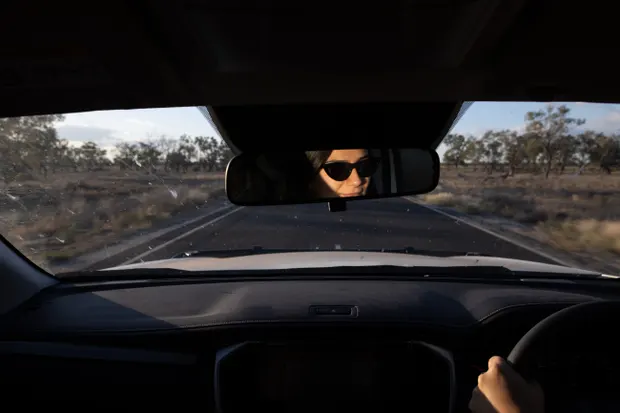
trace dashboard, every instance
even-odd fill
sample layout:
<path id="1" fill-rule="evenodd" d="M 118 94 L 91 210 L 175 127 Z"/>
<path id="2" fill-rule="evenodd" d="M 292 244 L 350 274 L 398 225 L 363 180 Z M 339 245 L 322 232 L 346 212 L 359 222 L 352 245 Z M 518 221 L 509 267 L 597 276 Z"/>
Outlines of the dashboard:
<path id="1" fill-rule="evenodd" d="M 77 405 L 84 400 L 97 400 L 99 405 L 117 406 L 118 401 L 134 400 L 155 407 L 174 401 L 176 407 L 201 405 L 201 411 L 235 412 L 261 408 L 273 411 L 308 411 L 346 405 L 348 410 L 355 408 L 439 412 L 467 411 L 467 402 L 490 355 L 506 356 L 522 335 L 542 319 L 560 309 L 582 302 L 616 297 L 618 292 L 607 283 L 497 283 L 415 280 L 316 279 L 244 280 L 213 279 L 184 282 L 87 283 L 50 288 L 0 320 L 0 382 L 40 390 L 46 399 Z M 545 392 L 562 394 L 591 407 L 596 399 L 602 412 L 607 405 L 620 406 L 613 394 L 619 383 L 614 366 L 620 367 L 620 360 L 611 341 L 609 346 L 593 348 L 589 353 L 562 354 L 557 360 L 547 359 L 540 369 Z"/>
<path id="2" fill-rule="evenodd" d="M 216 356 L 215 376 L 216 406 L 219 411 L 240 412 L 253 408 L 271 411 L 313 411 L 337 404 L 353 409 L 365 409 L 410 410 L 425 405 L 425 411 L 446 413 L 452 411 L 455 380 L 454 366 L 450 353 L 428 344 L 416 342 L 375 340 L 331 342 L 316 340 L 291 342 L 247 342 L 220 350 Z"/>

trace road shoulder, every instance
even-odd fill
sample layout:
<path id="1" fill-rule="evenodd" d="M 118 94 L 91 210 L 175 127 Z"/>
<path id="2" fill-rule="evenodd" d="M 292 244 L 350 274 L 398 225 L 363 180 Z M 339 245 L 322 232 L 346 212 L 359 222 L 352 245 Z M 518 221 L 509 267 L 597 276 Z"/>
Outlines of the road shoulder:
<path id="1" fill-rule="evenodd" d="M 155 227 L 145 231 L 141 231 L 127 238 L 121 239 L 116 243 L 107 245 L 96 251 L 81 255 L 72 260 L 61 263 L 48 265 L 49 270 L 55 273 L 62 272 L 104 268 L 108 266 L 118 265 L 127 261 L 166 242 L 170 239 L 176 238 L 180 235 L 204 224 L 209 221 L 234 209 L 234 205 L 227 202 L 221 202 L 207 207 L 181 214 L 160 223 Z"/>
<path id="2" fill-rule="evenodd" d="M 601 269 L 593 268 L 583 261 L 576 259 L 568 253 L 557 250 L 550 246 L 529 237 L 522 235 L 518 231 L 522 226 L 518 223 L 506 219 L 495 217 L 488 217 L 468 215 L 453 208 L 430 205 L 425 203 L 420 199 L 413 197 L 403 197 L 407 200 L 418 205 L 450 218 L 459 223 L 462 223 L 526 250 L 536 254 L 541 257 L 560 265 L 596 271 L 601 271 Z"/>

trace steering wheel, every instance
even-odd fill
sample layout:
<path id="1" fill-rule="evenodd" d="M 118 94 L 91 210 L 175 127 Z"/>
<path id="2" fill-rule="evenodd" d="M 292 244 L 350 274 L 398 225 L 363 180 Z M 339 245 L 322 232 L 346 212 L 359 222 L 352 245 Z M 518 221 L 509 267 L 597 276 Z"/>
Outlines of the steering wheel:
<path id="1" fill-rule="evenodd" d="M 596 341 L 597 337 L 609 332 L 620 319 L 620 301 L 596 300 L 569 306 L 549 316 L 538 323 L 523 336 L 514 347 L 507 358 L 508 362 L 527 380 L 535 379 L 538 362 L 547 352 L 560 353 L 572 346 L 579 346 L 585 350 Z M 600 342 L 596 343 L 601 347 L 606 344 Z M 585 346 L 581 347 L 582 342 Z"/>
<path id="2" fill-rule="evenodd" d="M 538 362 L 548 360 L 556 360 L 561 364 L 563 358 L 568 358 L 567 363 L 574 358 L 562 356 L 579 353 L 596 358 L 604 348 L 616 348 L 617 341 L 612 342 L 615 335 L 613 330 L 620 319 L 620 301 L 595 300 L 570 306 L 559 311 L 549 316 L 538 323 L 523 336 L 514 347 L 506 360 L 527 380 L 540 380 L 540 372 Z M 559 388 L 554 388 L 555 381 L 541 383 L 545 392 L 546 411 L 571 411 L 574 407 L 570 398 L 575 397 L 580 400 L 580 392 L 572 393 L 560 383 Z M 594 385 L 598 386 L 596 376 L 584 378 Z M 617 411 L 617 405 L 610 410 L 601 409 L 601 405 L 591 411 Z M 564 367 L 571 369 L 570 364 Z M 603 359 L 603 363 L 609 362 Z"/>
<path id="3" fill-rule="evenodd" d="M 595 300 L 573 305 L 563 309 L 549 316 L 537 324 L 522 337 L 509 354 L 507 360 L 527 381 L 537 379 L 538 361 L 544 361 L 546 356 L 551 356 L 561 363 L 563 353 L 579 353 L 596 355 L 602 349 L 615 345 L 610 342 L 614 335 L 612 330 L 620 320 L 620 301 Z"/>

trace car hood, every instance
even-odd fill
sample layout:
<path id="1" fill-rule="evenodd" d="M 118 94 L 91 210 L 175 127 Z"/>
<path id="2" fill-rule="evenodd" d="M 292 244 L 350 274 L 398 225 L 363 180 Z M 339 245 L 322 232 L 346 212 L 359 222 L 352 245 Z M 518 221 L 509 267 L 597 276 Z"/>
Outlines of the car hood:
<path id="1" fill-rule="evenodd" d="M 515 272 L 538 272 L 592 276 L 602 276 L 596 272 L 569 267 L 532 261 L 498 257 L 478 256 L 466 256 L 438 257 L 410 254 L 355 251 L 310 251 L 301 252 L 269 253 L 225 258 L 199 257 L 176 258 L 144 262 L 113 267 L 101 270 L 159 269 L 164 268 L 187 271 L 273 270 L 308 268 L 389 266 L 412 267 L 431 267 L 500 266 Z"/>

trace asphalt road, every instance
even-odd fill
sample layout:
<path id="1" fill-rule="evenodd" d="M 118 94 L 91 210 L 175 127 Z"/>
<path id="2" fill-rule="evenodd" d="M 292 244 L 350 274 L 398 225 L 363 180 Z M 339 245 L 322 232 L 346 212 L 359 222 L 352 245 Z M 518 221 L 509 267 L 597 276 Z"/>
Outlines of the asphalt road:
<path id="1" fill-rule="evenodd" d="M 479 253 L 544 262 L 554 263 L 535 253 L 405 199 L 396 198 L 381 200 L 350 202 L 347 211 L 337 213 L 329 212 L 326 204 L 234 208 L 215 215 L 196 225 L 189 226 L 105 260 L 92 266 L 91 269 L 103 268 L 132 261 L 163 259 L 185 251 L 200 250 L 244 249 L 260 246 L 264 248 L 311 250 L 356 249 L 398 249 L 409 247 L 425 250 L 444 250 Z"/>

